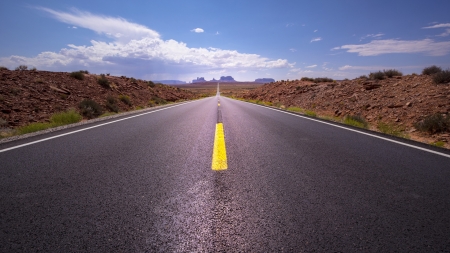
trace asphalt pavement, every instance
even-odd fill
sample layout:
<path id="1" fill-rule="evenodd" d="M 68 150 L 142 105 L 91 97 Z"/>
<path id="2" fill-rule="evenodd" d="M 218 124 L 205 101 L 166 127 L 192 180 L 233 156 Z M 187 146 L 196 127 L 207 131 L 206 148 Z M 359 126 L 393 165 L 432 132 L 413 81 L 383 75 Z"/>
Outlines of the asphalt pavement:
<path id="1" fill-rule="evenodd" d="M 450 252 L 450 159 L 448 151 L 430 148 L 410 141 L 387 141 L 385 136 L 355 131 L 256 105 L 220 97 L 220 116 L 225 138 L 227 169 L 212 170 L 212 160 L 216 125 L 218 121 L 218 97 L 212 97 L 117 121 L 113 119 L 37 136 L 27 139 L 0 144 L 0 252 Z"/>

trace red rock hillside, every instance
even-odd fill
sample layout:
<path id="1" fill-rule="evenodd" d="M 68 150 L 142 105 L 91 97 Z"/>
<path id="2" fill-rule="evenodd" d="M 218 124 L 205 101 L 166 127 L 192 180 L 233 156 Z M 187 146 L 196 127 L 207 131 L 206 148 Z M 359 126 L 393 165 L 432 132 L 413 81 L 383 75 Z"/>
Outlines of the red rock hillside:
<path id="1" fill-rule="evenodd" d="M 73 77 L 72 78 L 70 73 L 62 72 L 56 72 L 21 70 L 12 71 L 5 69 L 0 69 L 0 121 L 2 121 L 2 127 L 16 127 L 25 125 L 34 122 L 44 122 L 48 120 L 53 113 L 67 110 L 71 108 L 78 109 L 78 104 L 85 99 L 91 99 L 103 106 L 105 112 L 109 111 L 105 107 L 107 96 L 113 97 L 118 101 L 117 106 L 120 111 L 126 111 L 134 109 L 137 107 L 148 107 L 156 104 L 164 99 L 168 102 L 197 98 L 195 94 L 189 91 L 165 85 L 150 85 L 145 81 L 124 77 L 104 76 L 110 83 L 102 87 L 98 82 L 99 75 L 89 74 L 84 74 L 84 80 L 79 80 Z M 119 100 L 120 96 L 128 96 L 131 104 L 129 105 Z"/>
<path id="2" fill-rule="evenodd" d="M 433 114 L 450 114 L 450 84 L 433 84 L 432 77 L 425 75 L 409 75 L 407 76 L 398 76 L 381 80 L 357 79 L 337 82 L 317 83 L 297 80 L 289 81 L 280 81 L 264 85 L 243 95 L 247 99 L 266 101 L 286 107 L 294 106 L 314 111 L 319 115 L 330 117 L 343 117 L 347 115 L 361 115 L 370 125 L 370 129 L 376 130 L 379 122 L 387 123 L 405 131 L 413 139 L 429 143 L 439 141 L 446 142 L 445 147 L 449 148 L 450 136 L 447 132 L 432 135 L 416 131 L 414 124 Z"/>

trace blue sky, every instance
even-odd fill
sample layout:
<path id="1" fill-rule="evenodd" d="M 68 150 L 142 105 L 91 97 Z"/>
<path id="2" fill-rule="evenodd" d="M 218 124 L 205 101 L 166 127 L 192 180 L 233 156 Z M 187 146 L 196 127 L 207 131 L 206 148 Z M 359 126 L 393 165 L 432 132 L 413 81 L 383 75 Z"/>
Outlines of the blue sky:
<path id="1" fill-rule="evenodd" d="M 423 68 L 432 65 L 438 65 L 445 69 L 450 67 L 450 0 L 410 0 L 406 1 L 364 0 L 279 0 L 275 1 L 261 0 L 215 0 L 113 1 L 69 1 L 53 0 L 31 1 L 0 1 L 0 65 L 12 69 L 23 64 L 40 70 L 63 71 L 88 70 L 93 73 L 108 73 L 150 80 L 175 79 L 189 81 L 199 77 L 210 79 L 230 75 L 239 81 L 252 81 L 257 78 L 296 79 L 303 77 L 327 77 L 335 79 L 352 78 L 378 70 L 396 68 L 405 74 L 420 73 Z"/>

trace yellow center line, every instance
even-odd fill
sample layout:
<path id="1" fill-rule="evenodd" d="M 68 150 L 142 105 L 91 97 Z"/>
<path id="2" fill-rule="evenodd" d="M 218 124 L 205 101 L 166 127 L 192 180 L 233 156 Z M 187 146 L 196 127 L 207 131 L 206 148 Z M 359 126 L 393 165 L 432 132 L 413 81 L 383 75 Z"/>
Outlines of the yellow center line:
<path id="1" fill-rule="evenodd" d="M 226 170 L 227 168 L 227 157 L 226 152 L 225 139 L 223 125 L 222 123 L 217 123 L 216 126 L 214 145 L 213 155 L 212 162 L 212 170 Z"/>

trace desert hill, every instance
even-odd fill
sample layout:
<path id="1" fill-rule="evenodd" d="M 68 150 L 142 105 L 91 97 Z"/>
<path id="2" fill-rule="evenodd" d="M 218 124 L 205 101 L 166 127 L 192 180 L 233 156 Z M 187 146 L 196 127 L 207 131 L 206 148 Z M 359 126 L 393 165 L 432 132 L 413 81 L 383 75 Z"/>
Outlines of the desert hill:
<path id="1" fill-rule="evenodd" d="M 352 80 L 324 82 L 316 83 L 312 81 L 291 80 L 269 83 L 239 96 L 246 99 L 264 101 L 269 104 L 278 105 L 285 108 L 296 107 L 314 111 L 318 115 L 329 119 L 343 118 L 347 116 L 359 116 L 369 123 L 370 129 L 377 131 L 381 124 L 405 133 L 413 139 L 426 142 L 444 142 L 444 146 L 449 147 L 450 138 L 449 130 L 442 132 L 420 132 L 415 128 L 415 124 L 424 120 L 427 116 L 440 114 L 450 120 L 450 85 L 446 83 L 442 84 L 435 84 L 431 75 L 409 75 L 405 76 L 396 76 L 382 80 L 372 80 L 365 78 L 359 78 Z"/>
<path id="2" fill-rule="evenodd" d="M 101 105 L 104 112 L 113 111 L 125 111 L 152 106 L 163 103 L 196 98 L 195 94 L 186 90 L 169 86 L 122 76 L 122 77 L 89 74 L 77 72 L 78 75 L 64 72 L 54 72 L 30 70 L 17 70 L 13 71 L 2 68 L 0 72 L 0 128 L 20 127 L 35 122 L 47 122 L 52 114 L 72 108 L 78 110 L 80 102 L 86 99 L 92 100 Z M 98 82 L 100 78 L 104 82 Z"/>

